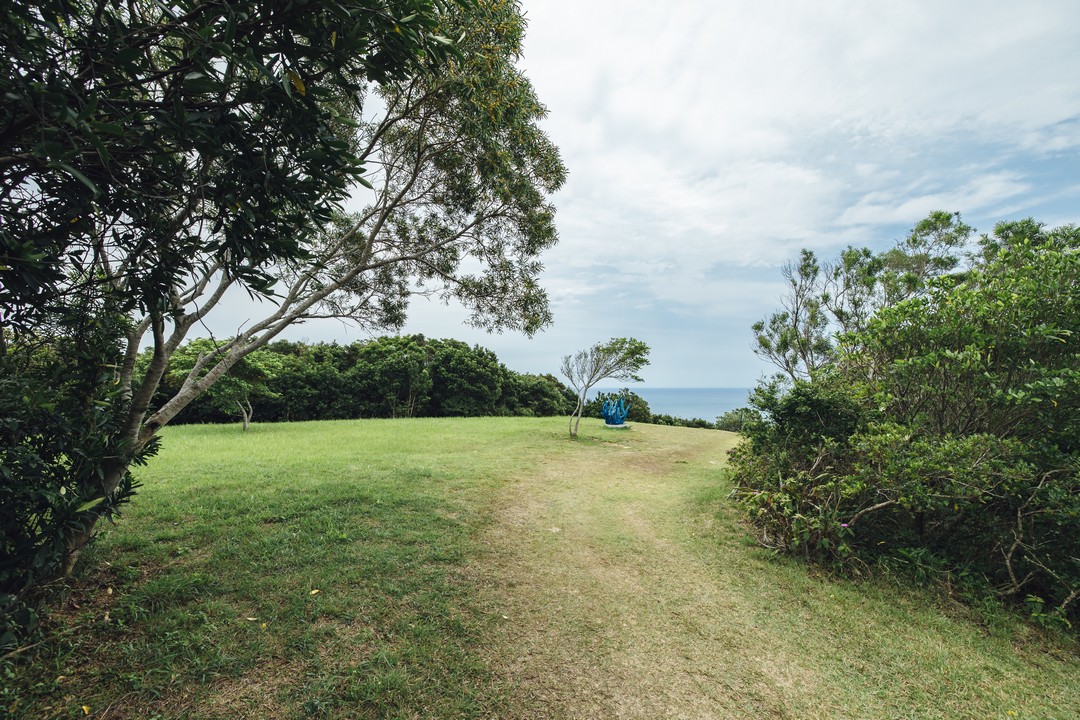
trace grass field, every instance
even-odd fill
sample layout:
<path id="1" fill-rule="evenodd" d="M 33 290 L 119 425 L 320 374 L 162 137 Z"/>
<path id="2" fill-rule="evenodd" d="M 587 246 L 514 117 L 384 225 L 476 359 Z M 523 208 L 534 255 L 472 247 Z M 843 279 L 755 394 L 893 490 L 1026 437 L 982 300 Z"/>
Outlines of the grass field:
<path id="1" fill-rule="evenodd" d="M 53 639 L 4 666 L 0 709 L 17 718 L 564 718 L 752 717 L 797 718 L 1080 718 L 1080 655 L 1074 641 L 1048 637 L 1001 612 L 971 612 L 945 598 L 901 590 L 885 581 L 857 583 L 824 578 L 798 564 L 775 558 L 749 543 L 727 501 L 721 466 L 734 436 L 721 432 L 641 425 L 624 432 L 583 424 L 580 441 L 568 440 L 563 418 L 402 420 L 256 425 L 246 434 L 233 425 L 167 428 L 161 455 L 139 474 L 144 486 L 117 526 L 106 528 L 50 625 Z"/>

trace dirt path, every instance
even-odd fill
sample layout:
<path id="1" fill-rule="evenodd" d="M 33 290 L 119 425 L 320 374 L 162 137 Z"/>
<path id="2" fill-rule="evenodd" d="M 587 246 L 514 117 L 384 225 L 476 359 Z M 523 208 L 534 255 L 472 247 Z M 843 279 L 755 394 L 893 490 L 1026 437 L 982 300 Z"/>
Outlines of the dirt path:
<path id="1" fill-rule="evenodd" d="M 512 705 L 517 716 L 535 718 L 659 718 L 784 717 L 776 690 L 789 682 L 785 659 L 770 651 L 767 661 L 746 654 L 754 629 L 740 621 L 739 599 L 726 593 L 715 568 L 691 549 L 689 540 L 711 521 L 691 503 L 705 476 L 720 468 L 733 436 L 710 431 L 674 432 L 656 426 L 639 426 L 615 441 L 583 443 L 579 451 L 539 468 L 510 487 L 488 541 L 492 551 L 485 569 L 492 611 L 501 614 L 500 636 L 491 639 L 494 663 L 514 691 Z"/>

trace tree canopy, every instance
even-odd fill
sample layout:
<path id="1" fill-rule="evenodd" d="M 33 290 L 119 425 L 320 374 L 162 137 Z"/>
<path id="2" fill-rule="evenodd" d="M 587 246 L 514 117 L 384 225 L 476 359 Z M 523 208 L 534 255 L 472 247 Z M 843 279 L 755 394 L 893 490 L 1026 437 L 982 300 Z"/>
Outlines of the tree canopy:
<path id="1" fill-rule="evenodd" d="M 390 82 L 414 75 L 448 56 L 448 42 L 436 33 L 445 13 L 425 0 L 267 3 L 135 2 L 71 0 L 13 1 L 0 10 L 0 36 L 11 71 L 0 80 L 5 101 L 0 112 L 0 249 L 5 259 L 0 269 L 0 304 L 6 325 L 30 322 L 74 284 L 98 284 L 119 300 L 120 311 L 150 312 L 176 299 L 176 292 L 212 268 L 258 291 L 267 291 L 275 281 L 273 262 L 308 257 L 307 237 L 327 222 L 365 170 L 363 159 L 343 131 L 370 94 L 369 81 Z"/>
<path id="2" fill-rule="evenodd" d="M 788 378 L 760 385 L 752 401 L 761 414 L 743 426 L 749 441 L 732 453 L 740 497 L 764 543 L 841 567 L 865 567 L 870 563 L 964 585 L 963 592 L 1023 601 L 1037 621 L 1069 623 L 1080 607 L 1080 443 L 1080 230 L 1072 226 L 1050 229 L 1032 220 L 1001 223 L 974 246 L 964 244 L 972 231 L 947 213 L 936 213 L 915 228 L 909 240 L 881 255 L 848 249 L 836 267 L 859 277 L 860 310 L 846 317 L 833 313 L 833 332 L 816 331 L 824 349 L 818 363 L 803 363 L 795 373 L 786 353 L 775 356 Z M 806 297 L 825 308 L 837 298 L 820 285 Z M 800 332 L 790 317 L 784 331 L 796 336 Z"/>
<path id="3" fill-rule="evenodd" d="M 566 177 L 557 149 L 537 126 L 546 111 L 517 65 L 525 24 L 518 3 L 501 0 L 367 0 L 227 3 L 16 0 L 0 9 L 0 38 L 13 71 L 0 78 L 0 178 L 0 359 L 15 378 L 6 390 L 31 404 L 11 428 L 5 467 L 30 452 L 45 492 L 18 496 L 30 504 L 27 519 L 67 506 L 74 509 L 53 536 L 26 527 L 30 545 L 59 542 L 69 569 L 95 524 L 135 487 L 128 469 L 154 451 L 157 431 L 211 387 L 290 325 L 314 318 L 341 317 L 373 329 L 401 327 L 411 294 L 424 293 L 464 303 L 478 326 L 534 332 L 550 321 L 546 294 L 539 284 L 540 254 L 558 240 L 548 196 Z M 265 298 L 266 316 L 204 346 L 182 378 L 166 378 L 174 354 L 234 288 Z M 77 451 L 88 460 L 78 479 L 63 458 L 74 449 L 75 427 L 98 428 Z M 43 358 L 67 347 L 64 376 L 81 381 L 56 384 Z M 44 434 L 64 433 L 66 451 L 46 452 L 34 444 Z M 0 580 L 9 588 L 28 582 L 31 576 L 17 569 Z M 362 209 L 348 215 L 342 205 L 355 192 Z M 86 419 L 94 412 L 108 420 L 93 424 Z"/>

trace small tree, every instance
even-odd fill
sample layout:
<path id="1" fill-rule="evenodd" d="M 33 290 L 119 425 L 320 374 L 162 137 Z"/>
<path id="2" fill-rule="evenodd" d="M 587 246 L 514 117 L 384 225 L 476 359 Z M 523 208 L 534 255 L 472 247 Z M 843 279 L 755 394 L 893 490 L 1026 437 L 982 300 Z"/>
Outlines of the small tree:
<path id="1" fill-rule="evenodd" d="M 588 349 L 563 357 L 561 372 L 567 378 L 577 394 L 576 406 L 570 418 L 569 430 L 571 437 L 577 437 L 579 423 L 584 409 L 588 390 L 604 379 L 643 381 L 637 374 L 643 367 L 649 364 L 648 356 L 650 349 L 644 342 L 631 338 L 614 338 L 605 343 L 598 343 Z"/>
<path id="2" fill-rule="evenodd" d="M 268 381 L 280 373 L 285 363 L 283 356 L 264 349 L 251 352 L 239 360 L 205 392 L 206 398 L 213 407 L 229 415 L 240 415 L 245 432 L 249 427 L 254 413 L 253 400 L 275 398 L 278 394 L 268 387 Z M 203 358 L 216 352 L 219 343 L 209 339 L 196 339 L 177 349 L 171 359 L 167 375 L 174 383 L 183 383 L 196 365 L 200 364 Z M 149 363 L 151 353 L 147 352 L 143 355 Z"/>
<path id="3" fill-rule="evenodd" d="M 960 264 L 959 254 L 975 231 L 962 221 L 958 213 L 935 211 L 916 225 L 906 237 L 884 252 L 875 253 L 866 248 L 848 247 L 835 262 L 821 264 L 813 251 L 802 249 L 799 262 L 786 264 L 782 271 L 787 289 L 781 300 L 782 309 L 753 325 L 755 353 L 775 365 L 792 381 L 810 379 L 833 362 L 846 333 L 861 332 L 875 312 L 926 293 L 930 280 L 957 270 Z"/>

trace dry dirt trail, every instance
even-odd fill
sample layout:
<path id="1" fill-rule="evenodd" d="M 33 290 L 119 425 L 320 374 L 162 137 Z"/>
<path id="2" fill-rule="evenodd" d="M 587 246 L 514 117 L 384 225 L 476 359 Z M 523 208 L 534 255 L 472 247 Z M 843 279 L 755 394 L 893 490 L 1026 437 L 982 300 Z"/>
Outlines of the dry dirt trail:
<path id="1" fill-rule="evenodd" d="M 491 662 L 511 689 L 511 714 L 524 718 L 683 718 L 786 717 L 784 696 L 800 673 L 765 637 L 758 638 L 742 607 L 746 596 L 725 591 L 724 570 L 712 557 L 693 549 L 693 537 L 715 522 L 696 500 L 706 483 L 713 482 L 736 436 L 725 433 L 639 425 L 628 431 L 605 431 L 604 440 L 586 439 L 574 451 L 533 469 L 510 486 L 500 504 L 499 519 L 489 532 L 488 546 L 492 550 L 480 569 L 489 597 L 489 611 L 500 614 L 499 632 L 490 639 Z"/>

